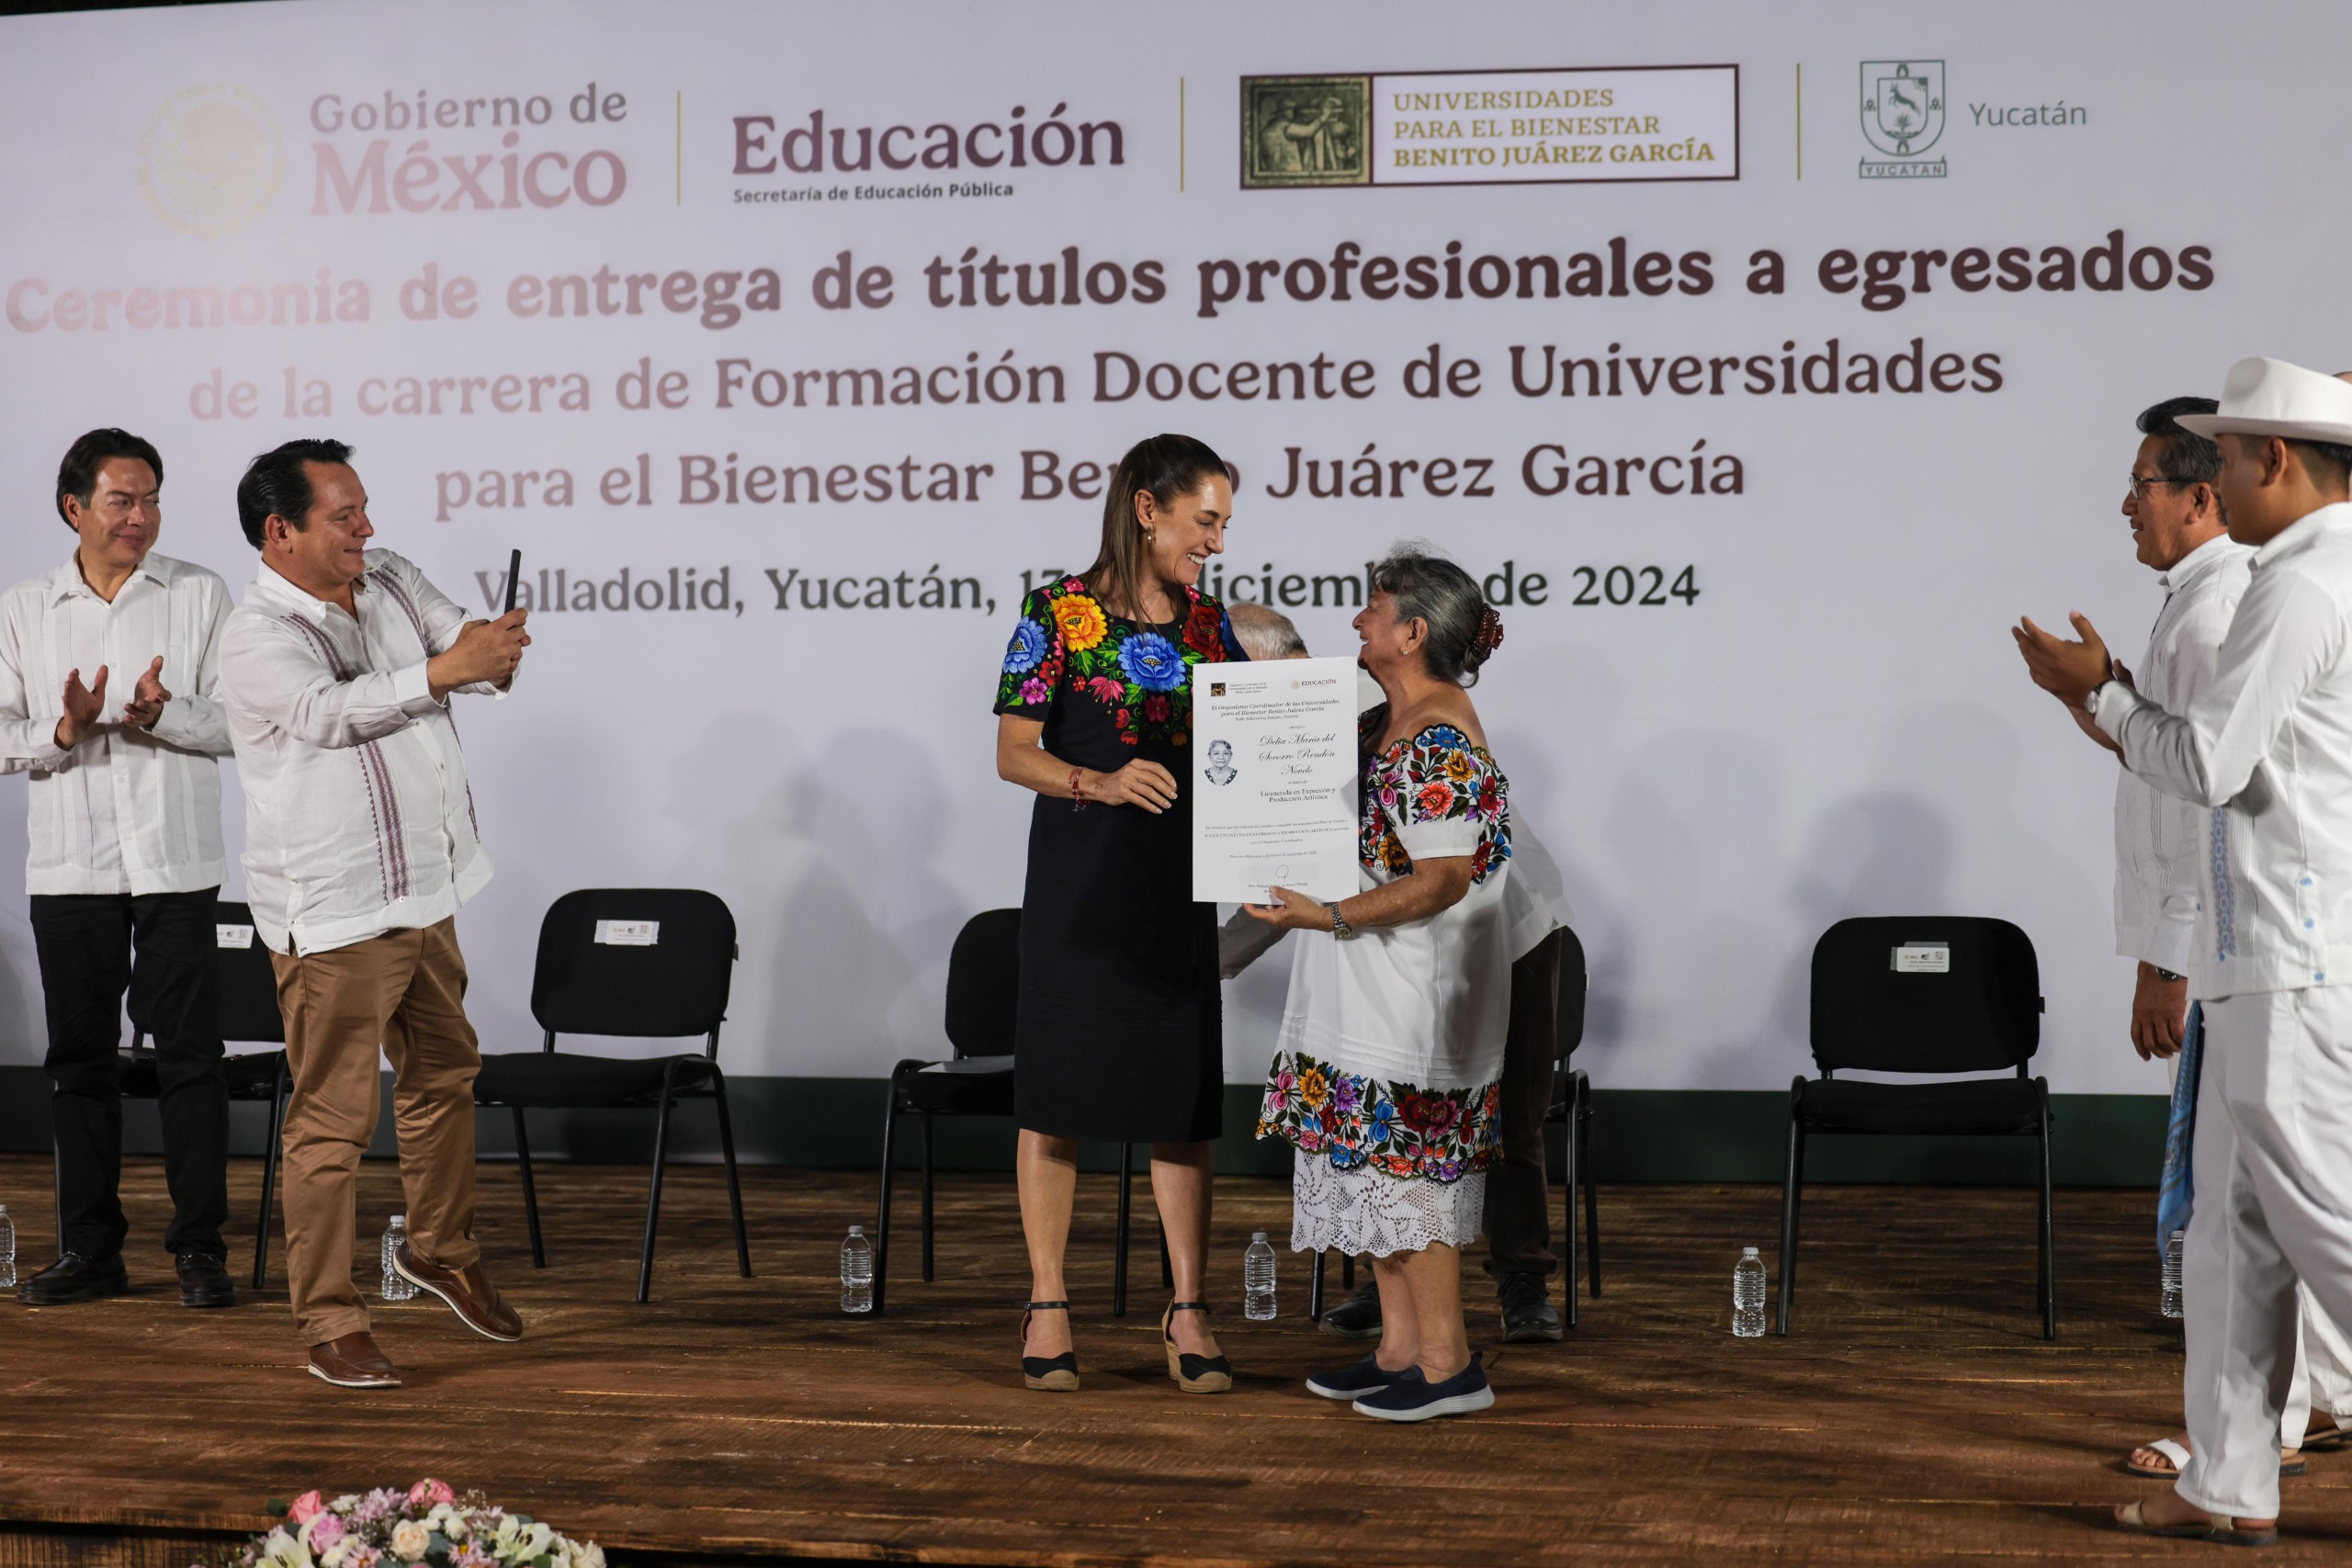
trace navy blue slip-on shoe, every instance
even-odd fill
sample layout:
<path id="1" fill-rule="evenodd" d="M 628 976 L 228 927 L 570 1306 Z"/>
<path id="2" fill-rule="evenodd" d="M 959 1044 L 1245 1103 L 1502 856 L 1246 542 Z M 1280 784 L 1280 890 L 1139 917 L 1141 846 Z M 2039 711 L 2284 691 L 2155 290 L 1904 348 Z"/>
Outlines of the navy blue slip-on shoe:
<path id="1" fill-rule="evenodd" d="M 1352 1365 L 1340 1371 L 1315 1374 L 1306 1381 L 1308 1391 L 1326 1399 L 1351 1401 L 1382 1391 L 1396 1375 L 1378 1367 L 1375 1353 L 1367 1355 Z"/>
<path id="2" fill-rule="evenodd" d="M 1482 1356 L 1475 1352 L 1466 1370 L 1439 1383 L 1430 1383 L 1416 1366 L 1390 1375 L 1386 1387 L 1355 1399 L 1351 1407 L 1359 1414 L 1390 1421 L 1411 1422 L 1482 1411 L 1494 1404 L 1494 1394 L 1482 1369 Z"/>

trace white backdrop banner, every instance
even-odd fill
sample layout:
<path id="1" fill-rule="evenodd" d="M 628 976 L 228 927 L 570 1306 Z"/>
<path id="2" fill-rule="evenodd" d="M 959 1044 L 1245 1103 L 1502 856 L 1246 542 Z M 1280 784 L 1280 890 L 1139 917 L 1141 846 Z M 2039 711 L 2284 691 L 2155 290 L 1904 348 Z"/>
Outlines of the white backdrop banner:
<path id="1" fill-rule="evenodd" d="M 534 933 L 551 898 L 577 886 L 700 885 L 729 901 L 743 933 L 726 1055 L 739 1072 L 866 1076 L 938 1051 L 944 961 L 966 916 L 1020 899 L 1029 797 L 994 777 L 989 703 L 1010 619 L 1026 586 L 1091 558 L 1107 465 L 1146 434 L 1195 433 L 1238 465 L 1237 517 L 1210 589 L 1284 607 L 1317 654 L 1349 652 L 1367 562 L 1399 537 L 1429 538 L 1486 581 L 1510 631 L 1476 696 L 1524 821 L 1560 862 L 1593 968 L 1588 1065 L 1604 1086 L 1765 1089 L 1804 1067 L 1807 956 L 1820 930 L 1847 914 L 1965 911 L 2015 919 L 2038 944 L 2049 1001 L 2041 1066 L 2063 1090 L 2162 1090 L 2125 1035 L 2131 965 L 2112 953 L 2111 762 L 2027 683 L 2004 627 L 2081 608 L 2131 657 L 2160 602 L 2119 513 L 2138 410 L 2259 352 L 2332 370 L 2352 361 L 2341 293 L 2348 16 L 2331 5 L 2265 6 L 2228 25 L 2188 4 L 1755 6 L 923 5 L 307 3 L 0 20 L 0 470 L 12 499 L 0 567 L 10 581 L 52 568 L 72 546 L 49 495 L 65 446 L 101 423 L 146 434 L 166 458 L 164 550 L 251 581 L 232 491 L 248 457 L 295 434 L 352 440 L 381 542 L 487 612 L 517 547 L 537 641 L 516 696 L 461 715 L 494 884 L 461 918 L 486 1048 L 526 1047 Z M 0 1060 L 38 1061 L 43 1038 L 29 931 L 0 920 Z M 1228 1077 L 1262 1066 L 1283 993 L 1280 953 L 1228 993 Z M 20 910 L 21 785 L 0 794 L 0 893 Z"/>

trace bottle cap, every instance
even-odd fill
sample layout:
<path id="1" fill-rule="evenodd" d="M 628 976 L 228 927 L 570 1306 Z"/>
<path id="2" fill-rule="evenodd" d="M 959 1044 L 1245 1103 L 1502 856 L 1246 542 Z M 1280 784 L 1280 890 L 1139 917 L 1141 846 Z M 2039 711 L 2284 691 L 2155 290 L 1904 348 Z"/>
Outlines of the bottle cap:
<path id="1" fill-rule="evenodd" d="M 862 1225 L 854 1224 L 849 1229 L 848 1235 L 852 1237 L 863 1237 L 865 1234 Z"/>
<path id="2" fill-rule="evenodd" d="M 405 1213 L 395 1213 L 390 1216 L 390 1223 L 393 1226 L 405 1228 Z"/>
<path id="3" fill-rule="evenodd" d="M 1267 1233 L 1260 1230 L 1252 1234 L 1252 1244 L 1266 1243 L 1268 1239 Z"/>
<path id="4" fill-rule="evenodd" d="M 1758 1248 L 1752 1247 L 1747 1247 L 1743 1249 L 1742 1258 L 1759 1258 Z"/>

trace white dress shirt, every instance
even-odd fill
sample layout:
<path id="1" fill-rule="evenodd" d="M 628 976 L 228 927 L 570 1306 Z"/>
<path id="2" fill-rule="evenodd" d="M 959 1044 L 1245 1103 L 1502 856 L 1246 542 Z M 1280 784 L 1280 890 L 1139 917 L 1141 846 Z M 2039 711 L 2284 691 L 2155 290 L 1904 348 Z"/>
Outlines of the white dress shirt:
<path id="1" fill-rule="evenodd" d="M 2210 813 L 2156 789 L 2127 769 L 2119 769 L 2115 811 L 2115 920 L 2119 953 L 2174 973 L 2188 974 L 2211 830 Z M 2158 580 L 2167 594 L 2134 676 L 2139 692 L 2169 713 L 2185 713 L 2213 682 L 2222 639 L 2249 581 L 2252 549 L 2222 535 L 2201 544 Z"/>
<path id="2" fill-rule="evenodd" d="M 244 867 L 256 929 L 273 951 L 309 953 L 344 947 L 395 930 L 428 927 L 450 916 L 491 880 L 492 863 L 480 844 L 458 738 L 445 704 L 430 693 L 425 662 L 452 645 L 468 615 L 402 557 L 372 550 L 353 592 L 357 617 L 300 589 L 266 564 L 228 623 L 222 651 L 222 688 L 249 811 Z"/>
<path id="3" fill-rule="evenodd" d="M 2093 717 L 2120 745 L 2127 767 L 2159 790 L 2209 810 L 2202 897 L 2188 971 L 2195 997 L 2209 1000 L 2238 994 L 2352 983 L 2352 504 L 2336 503 L 2308 514 L 2253 553 L 2251 580 L 2225 637 L 2213 682 L 2181 716 L 2112 681 L 2094 694 Z"/>
<path id="4" fill-rule="evenodd" d="M 13 585 L 0 601 L 0 773 L 28 772 L 27 890 L 31 895 L 146 895 L 216 888 L 225 878 L 217 758 L 232 750 L 219 692 L 220 638 L 232 605 L 224 581 L 202 568 L 151 553 L 107 603 L 87 584 L 74 556 L 50 573 Z M 88 686 L 103 665 L 109 672 L 100 720 L 70 753 L 54 744 L 68 674 L 76 670 Z M 119 721 L 140 679 L 158 655 L 165 660 L 160 680 L 174 694 L 151 729 Z"/>

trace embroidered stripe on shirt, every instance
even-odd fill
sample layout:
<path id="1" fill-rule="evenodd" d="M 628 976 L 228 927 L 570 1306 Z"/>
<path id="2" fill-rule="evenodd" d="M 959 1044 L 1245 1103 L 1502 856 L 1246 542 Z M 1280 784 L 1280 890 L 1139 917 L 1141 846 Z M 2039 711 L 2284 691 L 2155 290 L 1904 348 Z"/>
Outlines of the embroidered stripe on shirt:
<path id="1" fill-rule="evenodd" d="M 2233 893 L 2230 878 L 2227 807 L 2218 806 L 2211 809 L 2210 852 L 2215 893 L 2215 935 L 2217 962 L 2226 962 L 2235 955 L 2236 948 L 2233 923 Z"/>
<path id="2" fill-rule="evenodd" d="M 381 587 L 405 614 L 416 634 L 421 648 L 429 657 L 433 652 L 424 620 L 413 599 L 400 584 L 388 573 L 378 571 L 368 573 L 368 581 Z"/>
<path id="3" fill-rule="evenodd" d="M 407 895 L 409 873 L 397 802 L 389 770 L 375 741 L 357 747 L 357 760 L 368 797 L 371 823 L 379 860 L 379 887 L 387 904 Z M 349 682 L 352 678 L 327 632 L 299 614 L 287 614 L 279 619 L 301 632 L 319 651 L 335 681 Z"/>

